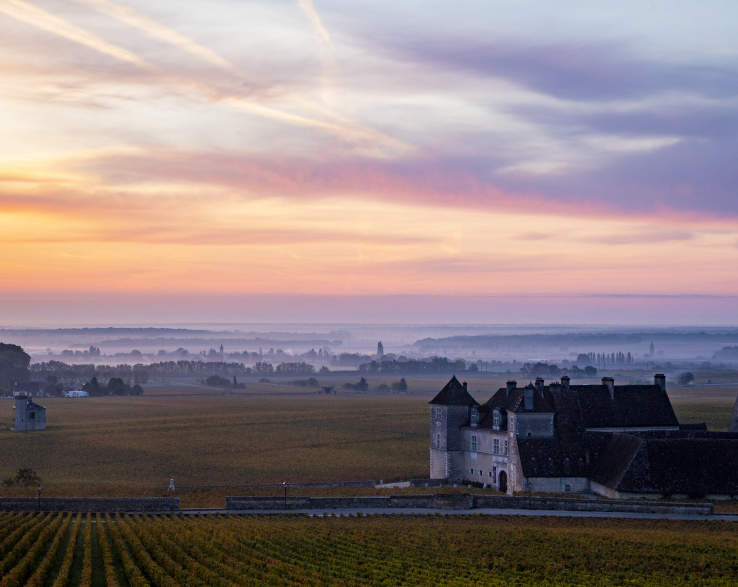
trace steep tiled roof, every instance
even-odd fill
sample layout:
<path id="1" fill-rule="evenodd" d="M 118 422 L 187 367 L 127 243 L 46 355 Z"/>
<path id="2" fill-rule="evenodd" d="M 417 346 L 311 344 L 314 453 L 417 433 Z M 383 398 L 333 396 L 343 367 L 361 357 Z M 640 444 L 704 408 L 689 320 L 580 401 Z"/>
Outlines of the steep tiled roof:
<path id="1" fill-rule="evenodd" d="M 506 410 L 508 412 L 526 412 L 524 402 L 525 392 L 525 388 L 518 388 L 512 389 L 508 395 L 507 388 L 500 388 L 484 405 L 491 409 L 498 408 Z M 551 413 L 554 411 L 550 399 L 550 394 L 546 393 L 547 390 L 538 389 L 528 386 L 528 389 L 534 389 L 534 409 L 529 411 L 544 413 Z"/>
<path id="2" fill-rule="evenodd" d="M 41 410 L 45 410 L 46 408 L 37 404 L 34 402 L 30 401 L 29 403 L 28 401 L 27 408 L 30 409 Z"/>
<path id="3" fill-rule="evenodd" d="M 552 438 L 517 438 L 521 466 L 525 477 L 586 477 L 593 469 L 611 435 L 610 433 L 589 433 L 581 435 L 567 430 L 561 430 Z"/>
<path id="4" fill-rule="evenodd" d="M 479 404 L 467 391 L 465 386 L 460 383 L 454 375 L 446 385 L 429 403 L 432 404 L 450 406 L 474 406 Z"/>
<path id="5" fill-rule="evenodd" d="M 571 385 L 568 390 L 553 391 L 547 386 L 542 390 L 536 389 L 534 397 L 535 412 L 548 412 L 555 411 L 560 414 L 565 410 L 567 418 L 578 417 L 583 428 L 673 427 L 677 427 L 678 423 L 667 394 L 658 385 L 636 385 L 614 386 L 614 398 L 611 397 L 607 387 L 603 385 Z M 524 388 L 515 388 L 508 393 L 506 388 L 501 388 L 483 405 L 487 406 L 503 408 L 510 412 L 524 412 Z M 559 402 L 560 398 L 567 398 L 564 403 Z M 572 399 L 578 404 L 575 410 Z"/>
<path id="6" fill-rule="evenodd" d="M 585 428 L 657 427 L 677 427 L 678 422 L 666 392 L 656 385 L 631 385 L 614 387 L 614 399 L 610 397 L 608 389 L 603 385 L 571 386 L 578 394 L 581 417 Z"/>
<path id="7" fill-rule="evenodd" d="M 738 494 L 738 434 L 697 431 L 679 432 L 614 433 L 592 475 L 591 480 L 621 492 L 642 493 L 679 493 L 699 495 L 710 494 Z"/>

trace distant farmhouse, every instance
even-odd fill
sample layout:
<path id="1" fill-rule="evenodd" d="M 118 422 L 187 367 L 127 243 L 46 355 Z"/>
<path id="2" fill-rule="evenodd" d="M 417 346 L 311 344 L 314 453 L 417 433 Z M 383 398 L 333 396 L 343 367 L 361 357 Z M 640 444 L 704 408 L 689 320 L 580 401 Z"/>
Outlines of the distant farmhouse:
<path id="1" fill-rule="evenodd" d="M 643 497 L 696 497 L 723 498 L 738 497 L 738 433 L 709 432 L 704 424 L 680 426 L 667 395 L 665 375 L 655 375 L 654 384 L 615 386 L 613 378 L 602 378 L 602 385 L 571 385 L 568 376 L 546 386 L 541 378 L 523 388 L 510 381 L 481 406 L 468 392 L 466 383 L 461 383 L 454 377 L 430 403 L 430 477 L 454 482 L 480 482 L 504 492 L 591 492 L 612 498 Z M 738 432 L 738 399 L 730 430 Z"/>
<path id="2" fill-rule="evenodd" d="M 24 393 L 30 396 L 36 395 L 38 396 L 40 394 L 41 386 L 39 382 L 29 381 L 24 382 L 16 382 L 14 385 L 13 391 L 16 392 Z"/>
<path id="3" fill-rule="evenodd" d="M 33 402 L 30 397 L 23 392 L 15 392 L 15 404 L 14 408 L 15 412 L 15 432 L 34 430 L 44 430 L 46 426 L 46 408 L 43 407 Z"/>

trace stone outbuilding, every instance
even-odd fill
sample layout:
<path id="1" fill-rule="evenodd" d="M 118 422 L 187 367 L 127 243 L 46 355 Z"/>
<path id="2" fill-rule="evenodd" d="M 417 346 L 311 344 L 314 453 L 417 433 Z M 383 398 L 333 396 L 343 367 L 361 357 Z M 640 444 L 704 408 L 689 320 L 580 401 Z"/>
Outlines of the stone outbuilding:
<path id="1" fill-rule="evenodd" d="M 15 432 L 34 430 L 44 430 L 46 426 L 46 408 L 33 402 L 30 397 L 23 393 L 15 394 L 15 404 L 14 408 L 15 414 L 15 426 L 14 428 Z"/>

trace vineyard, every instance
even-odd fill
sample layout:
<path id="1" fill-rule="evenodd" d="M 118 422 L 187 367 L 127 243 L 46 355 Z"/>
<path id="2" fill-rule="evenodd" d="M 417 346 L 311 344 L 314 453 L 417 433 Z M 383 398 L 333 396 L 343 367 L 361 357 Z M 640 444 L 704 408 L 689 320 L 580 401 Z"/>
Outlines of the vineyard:
<path id="1" fill-rule="evenodd" d="M 734 585 L 738 579 L 738 530 L 734 523 L 593 519 L 535 518 L 471 516 L 370 516 L 326 517 L 252 515 L 158 516 L 91 514 L 5 514 L 0 514 L 0 587 L 30 585 L 39 587 L 92 586 L 107 587 L 285 585 L 565 585 L 576 584 L 617 585 Z"/>

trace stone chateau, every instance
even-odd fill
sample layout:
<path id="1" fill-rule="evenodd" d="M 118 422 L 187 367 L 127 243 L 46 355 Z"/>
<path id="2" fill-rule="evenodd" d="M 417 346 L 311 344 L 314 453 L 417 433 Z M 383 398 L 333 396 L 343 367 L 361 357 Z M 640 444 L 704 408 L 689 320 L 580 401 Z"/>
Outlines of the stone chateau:
<path id="1" fill-rule="evenodd" d="M 480 482 L 510 494 L 514 492 L 591 492 L 611 498 L 632 497 L 673 497 L 738 498 L 738 432 L 708 432 L 705 424 L 679 425 L 667 394 L 665 375 L 655 375 L 653 385 L 616 385 L 612 378 L 603 378 L 600 385 L 571 385 L 568 376 L 546 385 L 542 378 L 521 388 L 511 380 L 481 406 L 454 376 L 430 403 L 430 475 L 432 479 L 446 479 L 450 482 Z"/>

